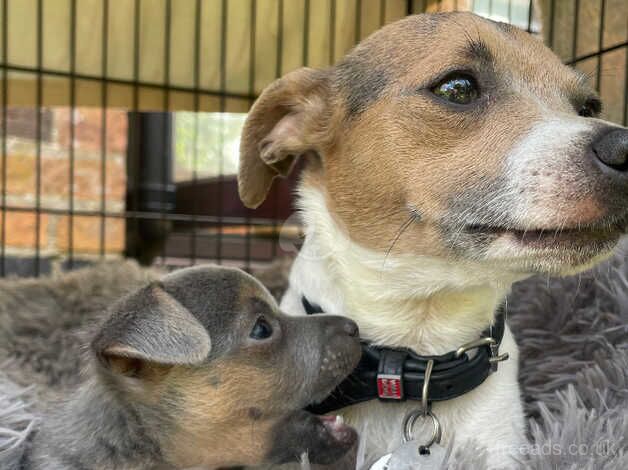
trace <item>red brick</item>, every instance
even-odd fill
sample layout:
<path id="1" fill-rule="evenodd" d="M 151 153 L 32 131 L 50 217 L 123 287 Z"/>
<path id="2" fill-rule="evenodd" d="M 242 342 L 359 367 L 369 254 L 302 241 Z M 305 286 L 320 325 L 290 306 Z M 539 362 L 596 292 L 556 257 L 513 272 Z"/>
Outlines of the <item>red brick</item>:
<path id="1" fill-rule="evenodd" d="M 102 191 L 101 176 L 101 162 L 97 160 L 75 160 L 73 176 L 74 182 L 74 198 L 78 200 L 88 200 L 93 201 L 100 200 Z M 70 182 L 69 167 L 69 160 L 65 159 L 49 158 L 42 161 L 42 193 L 46 196 L 57 196 L 65 198 L 69 197 Z M 105 192 L 105 200 L 119 202 L 124 199 L 126 188 L 126 172 L 124 164 L 119 158 L 106 160 L 105 169 L 106 173 Z"/>
<path id="2" fill-rule="evenodd" d="M 12 211 L 6 211 L 6 246 L 10 248 L 30 248 L 35 249 L 37 241 L 36 238 L 36 214 L 32 212 Z M 48 242 L 47 232 L 49 220 L 48 214 L 40 214 L 40 225 L 39 232 L 40 236 L 39 243 L 40 247 L 45 247 Z"/>
<path id="3" fill-rule="evenodd" d="M 7 194 L 12 195 L 25 196 L 34 195 L 36 191 L 36 157 L 31 155 L 9 155 L 7 159 Z M 41 160 L 41 197 L 54 197 L 69 198 L 69 160 L 65 158 L 51 157 L 44 155 Z M 86 160 L 82 159 L 74 161 L 74 198 L 78 200 L 99 201 L 101 197 L 101 162 L 97 160 Z M 126 189 L 126 172 L 123 160 L 118 157 L 107 159 L 105 167 L 106 174 L 105 197 L 108 201 L 120 202 L 124 200 Z"/>
<path id="4" fill-rule="evenodd" d="M 6 132 L 9 137 L 19 137 L 27 139 L 35 140 L 38 134 L 37 121 L 40 117 L 41 126 L 39 131 L 42 141 L 49 141 L 52 135 L 52 121 L 53 111 L 48 108 L 42 109 L 40 115 L 36 108 L 24 107 L 9 107 L 7 110 L 7 121 Z M 2 116 L 0 116 L 0 124 L 2 121 Z"/>
<path id="5" fill-rule="evenodd" d="M 94 254 L 100 252 L 100 241 L 101 219 L 98 217 L 84 216 L 75 216 L 73 219 L 73 232 L 72 248 L 74 253 Z M 124 250 L 125 240 L 125 227 L 124 220 L 119 218 L 105 218 L 105 251 L 108 253 L 120 253 Z M 56 229 L 56 245 L 59 250 L 64 252 L 69 250 L 69 220 L 68 216 L 59 217 Z"/>
<path id="6" fill-rule="evenodd" d="M 74 113 L 74 148 L 92 150 L 100 152 L 102 148 L 101 138 L 102 122 L 102 114 L 100 109 L 90 108 L 77 108 Z M 125 111 L 116 109 L 108 109 L 106 113 L 106 153 L 125 153 L 127 142 L 127 116 Z M 62 108 L 55 111 L 55 120 L 54 125 L 57 132 L 57 141 L 60 146 L 68 148 L 70 144 L 70 108 Z"/>
<path id="7" fill-rule="evenodd" d="M 7 193 L 10 195 L 23 195 L 34 194 L 36 190 L 36 176 L 35 158 L 27 155 L 9 155 L 7 158 Z M 0 171 L 2 171 L 2 161 L 0 161 Z"/>

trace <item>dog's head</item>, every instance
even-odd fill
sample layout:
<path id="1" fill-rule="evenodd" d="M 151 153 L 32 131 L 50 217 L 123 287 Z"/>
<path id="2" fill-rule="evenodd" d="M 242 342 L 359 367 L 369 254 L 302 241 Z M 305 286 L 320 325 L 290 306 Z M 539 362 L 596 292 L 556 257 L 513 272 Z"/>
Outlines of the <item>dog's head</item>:
<path id="1" fill-rule="evenodd" d="M 271 295 L 257 280 L 239 270 L 215 267 L 199 267 L 179 270 L 119 301 L 93 341 L 92 350 L 97 358 L 99 377 L 123 403 L 139 411 L 145 422 L 146 432 L 159 443 L 165 460 L 180 467 L 245 465 L 296 460 L 307 451 L 312 462 L 329 463 L 341 457 L 356 441 L 355 431 L 329 417 L 318 417 L 301 410 L 307 405 L 322 399 L 352 370 L 361 355 L 357 327 L 351 320 L 336 316 L 290 317 L 281 313 Z"/>
<path id="2" fill-rule="evenodd" d="M 262 202 L 274 176 L 287 174 L 298 156 L 308 156 L 309 162 L 301 185 L 322 192 L 328 212 L 347 229 L 350 239 L 379 252 L 386 252 L 394 241 L 393 254 L 423 255 L 443 259 L 476 263 L 519 274 L 538 272 L 563 273 L 588 265 L 611 251 L 626 226 L 628 202 L 628 130 L 599 119 L 602 103 L 581 74 L 566 66 L 536 38 L 511 26 L 486 20 L 466 12 L 407 17 L 380 30 L 361 43 L 338 64 L 327 70 L 298 69 L 268 86 L 252 109 L 242 135 L 239 186 L 243 202 L 253 208 Z"/>

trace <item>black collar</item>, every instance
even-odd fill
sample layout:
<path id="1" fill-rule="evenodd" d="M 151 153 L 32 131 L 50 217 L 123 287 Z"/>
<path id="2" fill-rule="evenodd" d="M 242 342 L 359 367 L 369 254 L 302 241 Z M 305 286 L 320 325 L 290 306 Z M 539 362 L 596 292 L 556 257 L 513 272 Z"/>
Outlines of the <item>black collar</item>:
<path id="1" fill-rule="evenodd" d="M 499 354 L 499 347 L 503 338 L 505 326 L 503 308 L 500 308 L 496 315 L 494 324 L 484 331 L 479 339 L 463 345 L 456 350 L 437 356 L 421 356 L 408 349 L 395 349 L 382 346 L 375 346 L 366 341 L 362 340 L 362 357 L 356 369 L 321 403 L 310 406 L 309 410 L 317 414 L 324 414 L 351 405 L 375 399 L 387 401 L 421 400 L 425 371 L 429 361 L 433 360 L 433 371 L 429 380 L 429 401 L 439 401 L 452 399 L 463 395 L 481 384 L 491 373 L 496 371 L 498 362 L 508 359 L 508 353 Z M 307 315 L 323 313 L 321 307 L 310 302 L 303 295 L 302 303 Z M 466 352 L 476 348 L 476 354 L 471 357 Z"/>

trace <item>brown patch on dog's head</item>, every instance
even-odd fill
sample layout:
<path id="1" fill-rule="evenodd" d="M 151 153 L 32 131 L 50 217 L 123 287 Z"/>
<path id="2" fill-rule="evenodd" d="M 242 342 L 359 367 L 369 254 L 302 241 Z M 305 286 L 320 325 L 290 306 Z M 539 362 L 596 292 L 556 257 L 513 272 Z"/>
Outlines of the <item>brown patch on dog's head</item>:
<path id="1" fill-rule="evenodd" d="M 324 397 L 352 370 L 360 355 L 359 339 L 352 321 L 340 317 L 292 318 L 281 313 L 269 292 L 255 279 L 239 270 L 215 267 L 198 267 L 178 271 L 118 302 L 91 344 L 100 365 L 99 375 L 124 403 L 137 408 L 146 420 L 147 433 L 160 444 L 165 461 L 181 467 L 255 465 L 265 462 L 295 461 L 303 452 L 310 450 L 310 460 L 321 462 L 333 461 L 345 453 L 355 440 L 355 432 L 347 427 L 341 439 L 320 419 L 301 410 L 309 404 Z M 282 427 L 298 425 L 300 432 L 290 440 L 281 434 Z M 324 366 L 333 354 L 335 367 Z"/>
<path id="2" fill-rule="evenodd" d="M 302 186 L 322 193 L 330 214 L 346 228 L 348 238 L 383 254 L 394 244 L 393 253 L 478 262 L 520 272 L 553 271 L 586 263 L 614 245 L 625 223 L 628 198 L 628 180 L 617 156 L 599 155 L 596 146 L 608 153 L 612 145 L 597 145 L 615 127 L 596 118 L 600 111 L 599 99 L 580 74 L 565 65 L 536 38 L 516 28 L 465 13 L 410 16 L 381 29 L 362 42 L 336 66 L 316 76 L 324 77 L 325 88 L 311 88 L 301 95 L 299 82 L 288 75 L 261 95 L 262 108 L 253 107 L 242 140 L 243 149 L 256 148 L 250 136 L 272 135 L 277 119 L 264 120 L 260 110 L 277 109 L 284 100 L 318 102 L 316 134 L 302 128 L 286 134 L 311 144 L 307 147 L 317 153 L 321 163 L 307 167 Z M 244 195 L 256 174 L 246 171 L 261 155 L 245 150 L 241 156 L 240 191 Z M 308 107 L 301 107 L 301 120 L 309 114 Z M 613 141 L 623 142 L 624 133 Z"/>

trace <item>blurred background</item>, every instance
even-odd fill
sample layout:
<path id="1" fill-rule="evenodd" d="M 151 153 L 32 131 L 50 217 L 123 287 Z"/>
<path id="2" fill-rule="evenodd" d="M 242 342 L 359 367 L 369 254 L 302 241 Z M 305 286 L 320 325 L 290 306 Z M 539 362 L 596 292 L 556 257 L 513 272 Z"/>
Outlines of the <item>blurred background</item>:
<path id="1" fill-rule="evenodd" d="M 300 66 L 325 67 L 337 61 L 357 42 L 385 24 L 410 14 L 464 9 L 492 19 L 511 23 L 541 37 L 566 62 L 587 73 L 605 102 L 604 118 L 627 125 L 628 25 L 628 0 L 97 0 L 0 0 L 0 275 L 43 275 L 59 264 L 69 269 L 104 258 L 131 257 L 146 265 L 179 266 L 212 261 L 248 268 L 266 264 L 291 253 L 299 244 L 300 230 L 293 213 L 293 188 L 297 175 L 277 183 L 267 201 L 257 211 L 246 210 L 239 201 L 236 185 L 239 137 L 246 113 L 262 89 L 274 79 Z"/>

